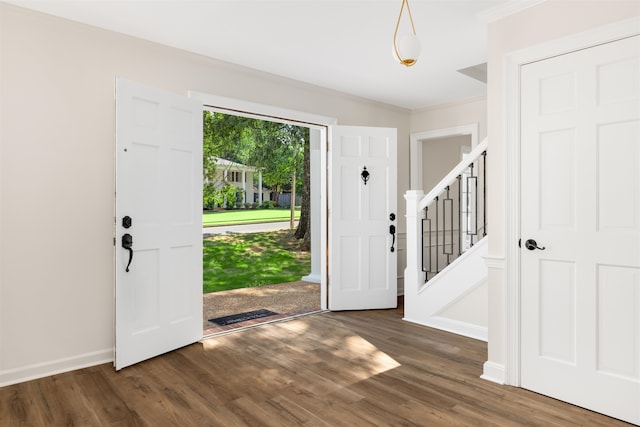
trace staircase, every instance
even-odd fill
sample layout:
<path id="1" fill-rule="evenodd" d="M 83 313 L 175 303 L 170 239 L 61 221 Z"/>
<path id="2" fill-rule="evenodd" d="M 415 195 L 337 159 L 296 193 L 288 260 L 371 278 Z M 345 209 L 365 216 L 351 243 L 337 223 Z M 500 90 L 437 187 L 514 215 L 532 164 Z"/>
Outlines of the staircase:
<path id="1" fill-rule="evenodd" d="M 404 276 L 404 299 L 405 311 L 404 320 L 487 341 L 488 298 L 487 293 L 487 270 L 484 260 L 487 254 L 486 182 L 487 138 L 457 165 L 430 191 L 425 195 L 422 190 L 411 190 L 405 193 L 407 226 L 407 264 Z"/>

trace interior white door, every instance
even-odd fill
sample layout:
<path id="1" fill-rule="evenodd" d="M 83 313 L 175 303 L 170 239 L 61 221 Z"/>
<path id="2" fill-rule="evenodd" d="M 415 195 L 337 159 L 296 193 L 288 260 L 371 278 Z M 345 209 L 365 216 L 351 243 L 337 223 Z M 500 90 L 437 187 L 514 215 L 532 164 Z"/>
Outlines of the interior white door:
<path id="1" fill-rule="evenodd" d="M 195 342 L 202 337 L 202 147 L 202 104 L 191 99 L 153 89 L 119 78 L 116 82 L 116 175 L 115 338 L 115 367 L 118 369 Z M 125 249 L 123 244 L 128 234 L 132 240 L 132 251 Z M 131 219 L 127 227 L 126 217 Z"/>
<path id="2" fill-rule="evenodd" d="M 523 66 L 521 76 L 521 189 L 522 193 L 521 210 L 521 385 L 526 388 L 636 424 L 640 423 L 640 37 L 637 36 Z M 531 241 L 526 249 L 528 239 L 535 240 L 538 250 Z"/>
<path id="3" fill-rule="evenodd" d="M 330 310 L 381 309 L 397 307 L 397 238 L 395 233 L 398 225 L 397 210 L 397 164 L 396 129 L 337 126 L 332 128 L 329 150 L 329 269 L 328 289 Z"/>

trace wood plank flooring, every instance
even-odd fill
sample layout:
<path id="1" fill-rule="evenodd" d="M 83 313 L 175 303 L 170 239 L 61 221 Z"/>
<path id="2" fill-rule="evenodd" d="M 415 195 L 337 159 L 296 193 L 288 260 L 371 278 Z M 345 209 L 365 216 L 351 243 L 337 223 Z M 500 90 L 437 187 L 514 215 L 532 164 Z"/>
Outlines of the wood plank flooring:
<path id="1" fill-rule="evenodd" d="M 0 426 L 377 426 L 629 426 L 622 422 L 521 389 L 494 384 L 479 378 L 486 355 L 486 343 L 403 322 L 401 308 L 397 310 L 328 313 L 316 314 L 210 339 L 116 372 L 107 364 L 6 387 L 0 389 Z"/>

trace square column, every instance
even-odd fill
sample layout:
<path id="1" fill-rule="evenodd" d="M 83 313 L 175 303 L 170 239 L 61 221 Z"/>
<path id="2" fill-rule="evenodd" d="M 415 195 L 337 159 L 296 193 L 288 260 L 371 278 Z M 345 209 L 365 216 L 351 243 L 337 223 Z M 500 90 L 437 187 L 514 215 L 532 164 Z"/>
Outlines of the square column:
<path id="1" fill-rule="evenodd" d="M 246 204 L 247 198 L 246 200 L 247 195 L 246 184 L 246 171 L 242 171 L 242 201 L 243 205 Z"/>
<path id="2" fill-rule="evenodd" d="M 262 206 L 263 201 L 262 174 L 261 170 L 259 170 L 258 175 L 259 173 L 258 182 L 259 180 L 258 187 L 258 202 L 259 206 Z"/>

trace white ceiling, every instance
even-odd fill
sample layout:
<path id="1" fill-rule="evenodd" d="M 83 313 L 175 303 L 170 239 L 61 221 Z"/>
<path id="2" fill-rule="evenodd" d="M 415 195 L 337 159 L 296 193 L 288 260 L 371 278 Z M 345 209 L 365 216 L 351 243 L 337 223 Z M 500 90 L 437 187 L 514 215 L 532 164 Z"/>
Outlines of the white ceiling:
<path id="1" fill-rule="evenodd" d="M 415 66 L 407 68 L 394 61 L 392 54 L 393 34 L 402 0 L 292 0 L 286 1 L 264 0 L 114 0 L 4 0 L 10 3 L 137 37 L 274 74 L 409 109 L 416 109 L 485 95 L 487 85 L 455 71 L 486 62 L 486 25 L 478 14 L 506 4 L 510 0 L 411 0 L 410 5 L 417 33 L 422 43 L 422 53 Z"/>

